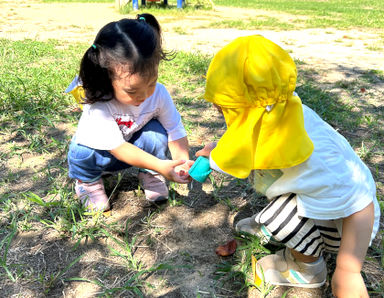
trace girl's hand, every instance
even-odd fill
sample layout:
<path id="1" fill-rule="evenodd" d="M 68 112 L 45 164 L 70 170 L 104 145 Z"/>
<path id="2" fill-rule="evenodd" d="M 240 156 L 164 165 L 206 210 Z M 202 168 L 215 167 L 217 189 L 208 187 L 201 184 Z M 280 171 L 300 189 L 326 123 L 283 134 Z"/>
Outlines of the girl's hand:
<path id="1" fill-rule="evenodd" d="M 369 298 L 368 293 L 364 283 L 364 281 L 360 273 L 361 272 L 352 272 L 344 269 L 337 266 L 333 275 L 331 285 L 332 283 L 332 292 L 335 297 L 340 298 L 348 297 L 349 298 Z"/>
<path id="2" fill-rule="evenodd" d="M 191 181 L 192 178 L 189 176 L 188 172 L 192 165 L 193 165 L 194 161 L 188 160 L 186 162 L 176 167 L 175 168 L 176 172 L 181 176 L 184 176 L 189 177 L 189 181 Z"/>
<path id="3" fill-rule="evenodd" d="M 204 148 L 196 152 L 195 155 L 196 157 L 200 156 L 204 156 L 209 157 L 209 156 L 211 152 L 216 146 L 217 143 L 215 142 L 211 142 L 213 143 L 209 143 L 204 146 Z"/>
<path id="4" fill-rule="evenodd" d="M 188 173 L 188 169 L 187 171 L 183 170 L 188 167 L 190 161 L 180 160 L 162 160 L 161 163 L 161 169 L 159 169 L 159 173 L 163 175 L 167 180 L 173 181 L 179 183 L 188 183 L 192 180 Z M 189 167 L 194 163 L 192 161 L 192 163 Z"/>

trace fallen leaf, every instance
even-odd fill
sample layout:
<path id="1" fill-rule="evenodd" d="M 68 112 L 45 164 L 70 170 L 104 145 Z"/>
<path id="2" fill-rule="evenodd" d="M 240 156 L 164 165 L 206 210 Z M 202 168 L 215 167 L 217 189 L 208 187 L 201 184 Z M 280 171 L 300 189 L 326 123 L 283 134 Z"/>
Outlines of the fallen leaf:
<path id="1" fill-rule="evenodd" d="M 237 243 L 235 239 L 234 239 L 223 245 L 218 246 L 215 252 L 216 252 L 217 255 L 222 256 L 229 256 L 235 253 L 237 247 Z"/>

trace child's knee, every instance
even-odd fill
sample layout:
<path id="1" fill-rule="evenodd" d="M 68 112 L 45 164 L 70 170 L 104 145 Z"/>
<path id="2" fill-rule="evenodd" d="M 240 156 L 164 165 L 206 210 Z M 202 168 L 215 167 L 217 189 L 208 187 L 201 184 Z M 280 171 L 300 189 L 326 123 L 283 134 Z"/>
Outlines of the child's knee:
<path id="1" fill-rule="evenodd" d="M 141 130 L 132 137 L 131 141 L 134 145 L 151 154 L 161 159 L 165 159 L 168 148 L 168 136 L 166 131 L 157 119 L 153 119 L 145 125 Z"/>

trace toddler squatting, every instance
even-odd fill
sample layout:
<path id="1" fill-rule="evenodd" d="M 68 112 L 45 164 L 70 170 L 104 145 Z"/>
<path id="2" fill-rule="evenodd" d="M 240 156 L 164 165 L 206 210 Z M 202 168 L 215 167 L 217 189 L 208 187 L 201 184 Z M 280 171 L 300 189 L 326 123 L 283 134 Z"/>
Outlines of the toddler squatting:
<path id="1" fill-rule="evenodd" d="M 111 207 L 105 191 L 102 176 L 107 173 L 119 171 L 134 166 L 140 168 L 138 177 L 147 198 L 151 203 L 168 199 L 168 190 L 166 179 L 180 183 L 188 183 L 191 179 L 187 173 L 192 161 L 189 161 L 188 140 L 180 116 L 166 88 L 157 82 L 159 61 L 170 58 L 162 49 L 161 40 L 161 29 L 155 17 L 149 14 L 141 14 L 135 19 L 124 19 L 106 24 L 98 33 L 92 46 L 87 49 L 81 61 L 79 79 L 74 85 L 80 84 L 84 90 L 83 111 L 75 134 L 71 142 L 68 154 L 69 176 L 76 180 L 75 192 L 88 210 L 107 210 Z M 168 149 L 172 155 L 173 161 L 167 158 Z"/>
<path id="2" fill-rule="evenodd" d="M 272 241 L 282 243 L 286 248 L 257 261 L 257 274 L 270 284 L 311 288 L 322 286 L 326 281 L 327 271 L 322 252 L 327 251 L 337 253 L 336 266 L 332 279 L 332 293 L 338 297 L 369 297 L 360 273 L 367 250 L 379 227 L 380 211 L 377 200 L 375 183 L 367 166 L 361 161 L 345 138 L 318 116 L 312 109 L 302 104 L 299 95 L 295 93 L 297 74 L 296 65 L 287 52 L 271 41 L 258 35 L 237 38 L 216 54 L 209 67 L 204 98 L 215 105 L 224 116 L 228 128 L 217 143 L 209 143 L 195 155 L 210 157 L 210 168 L 240 178 L 248 177 L 256 190 L 265 194 L 270 203 L 258 213 L 237 223 L 236 230 L 257 235 L 265 242 Z"/>

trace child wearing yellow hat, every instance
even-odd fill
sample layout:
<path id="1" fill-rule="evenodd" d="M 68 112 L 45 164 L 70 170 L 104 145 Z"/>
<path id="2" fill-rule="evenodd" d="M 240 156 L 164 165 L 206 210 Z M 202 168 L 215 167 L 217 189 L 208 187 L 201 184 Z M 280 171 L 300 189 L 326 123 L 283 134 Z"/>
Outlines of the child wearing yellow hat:
<path id="1" fill-rule="evenodd" d="M 287 248 L 258 260 L 256 272 L 270 284 L 311 288 L 320 287 L 325 283 L 327 274 L 326 265 L 322 255 L 324 251 L 337 253 L 336 268 L 332 278 L 332 292 L 338 297 L 369 297 L 360 273 L 367 249 L 378 230 L 380 214 L 374 181 L 369 170 L 354 152 L 347 140 L 326 123 L 312 110 L 303 104 L 295 92 L 297 73 L 295 64 L 287 52 L 273 42 L 259 35 L 236 38 L 216 54 L 209 67 L 204 98 L 215 105 L 224 116 L 227 129 L 217 144 L 211 142 L 195 154 L 210 157 L 210 168 L 240 178 L 249 178 L 257 191 L 265 194 L 270 202 L 263 210 L 251 217 L 239 221 L 236 226 L 237 231 L 247 232 L 262 237 L 262 241 L 278 241 Z"/>

